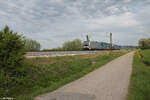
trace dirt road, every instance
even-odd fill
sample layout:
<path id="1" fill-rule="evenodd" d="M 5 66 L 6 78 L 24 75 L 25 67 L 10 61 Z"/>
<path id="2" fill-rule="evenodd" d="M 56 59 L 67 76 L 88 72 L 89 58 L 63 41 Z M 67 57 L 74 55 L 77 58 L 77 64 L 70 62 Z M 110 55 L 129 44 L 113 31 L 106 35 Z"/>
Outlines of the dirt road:
<path id="1" fill-rule="evenodd" d="M 128 90 L 129 81 L 132 69 L 132 63 L 134 52 L 131 52 L 114 60 L 100 68 L 75 81 L 68 84 L 62 87 L 51 93 L 48 93 L 40 96 L 35 99 L 40 100 L 125 100 Z"/>

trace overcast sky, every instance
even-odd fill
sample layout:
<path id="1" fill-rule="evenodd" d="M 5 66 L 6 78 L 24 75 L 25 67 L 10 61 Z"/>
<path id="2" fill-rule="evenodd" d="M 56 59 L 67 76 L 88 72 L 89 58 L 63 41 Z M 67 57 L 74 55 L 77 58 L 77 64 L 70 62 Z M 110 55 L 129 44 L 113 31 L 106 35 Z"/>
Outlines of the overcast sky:
<path id="1" fill-rule="evenodd" d="M 0 29 L 7 25 L 15 31 L 20 33 L 29 38 L 36 40 L 41 43 L 43 48 L 52 48 L 57 47 L 62 45 L 64 41 L 73 40 L 71 39 L 80 38 L 83 42 L 85 39 L 85 35 L 88 34 L 91 40 L 102 41 L 109 42 L 109 32 L 113 32 L 113 41 L 115 44 L 128 45 L 137 45 L 139 38 L 150 37 L 150 0 L 0 0 Z"/>

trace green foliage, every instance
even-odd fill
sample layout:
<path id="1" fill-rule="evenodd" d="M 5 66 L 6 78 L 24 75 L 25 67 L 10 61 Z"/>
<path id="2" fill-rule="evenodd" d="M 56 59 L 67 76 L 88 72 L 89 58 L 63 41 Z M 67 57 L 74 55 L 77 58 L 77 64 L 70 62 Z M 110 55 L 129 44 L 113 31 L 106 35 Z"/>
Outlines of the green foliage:
<path id="1" fill-rule="evenodd" d="M 22 36 L 17 33 L 10 30 L 8 26 L 4 26 L 6 27 L 0 31 L 0 84 L 0 97 L 3 96 L 9 96 L 10 94 L 11 89 L 13 88 L 13 84 L 15 85 L 16 80 L 17 82 L 17 78 L 22 77 L 24 73 L 22 73 L 24 68 L 23 65 L 23 61 L 25 52 L 24 43 L 25 43 L 23 39 L 22 41 Z"/>
<path id="2" fill-rule="evenodd" d="M 83 50 L 83 44 L 81 40 L 79 39 L 73 39 L 75 40 L 65 42 L 62 47 L 55 48 L 51 49 L 45 49 L 41 51 L 72 51 Z"/>
<path id="3" fill-rule="evenodd" d="M 145 50 L 142 52 L 143 56 L 143 57 L 142 61 L 145 65 L 150 67 L 150 57 L 149 53 L 150 55 L 150 50 L 148 49 L 146 50 Z"/>
<path id="4" fill-rule="evenodd" d="M 2 30 L 0 32 L 0 97 L 15 97 L 15 99 L 22 100 L 32 100 L 34 96 L 36 96 L 42 93 L 43 93 L 54 90 L 57 88 L 82 76 L 95 69 L 104 64 L 121 55 L 123 55 L 119 53 L 109 54 L 103 55 L 99 55 L 102 57 L 88 58 L 83 58 L 79 56 L 61 57 L 55 57 L 55 59 L 52 63 L 48 63 L 44 64 L 44 62 L 42 58 L 42 63 L 32 63 L 30 59 L 26 59 L 24 58 L 25 50 L 25 44 L 26 42 L 21 35 L 10 30 L 8 26 L 7 26 Z M 80 44 L 81 45 L 78 44 L 82 42 L 79 40 L 73 40 L 72 44 L 77 47 L 82 45 Z M 41 61 L 41 58 L 37 58 L 39 62 Z M 78 50 L 81 48 L 75 48 L 75 50 Z M 74 50 L 73 47 L 71 46 L 71 50 Z M 92 64 L 93 61 L 97 63 Z"/>
<path id="5" fill-rule="evenodd" d="M 8 26 L 4 26 L 6 27 L 0 31 L 0 69 L 2 69 L 6 71 L 15 71 L 21 66 L 23 58 L 23 56 L 25 53 L 24 45 L 24 41 L 22 40 L 22 36 L 17 33 L 12 31 L 13 30 L 10 30 Z"/>
<path id="6" fill-rule="evenodd" d="M 40 51 L 41 47 L 40 43 L 35 40 L 24 38 L 25 42 L 25 46 L 28 51 Z"/>
<path id="7" fill-rule="evenodd" d="M 26 85 L 26 84 L 23 85 L 20 91 L 25 91 L 25 93 L 20 93 L 16 92 L 17 97 L 19 94 L 20 96 L 15 99 L 20 100 L 31 100 L 36 96 L 43 93 L 49 92 L 58 88 L 65 84 L 81 77 L 86 74 L 103 65 L 115 58 L 125 53 L 112 53 L 110 54 L 105 54 L 90 58 L 86 58 L 78 56 L 68 56 L 62 57 L 44 58 L 36 58 L 38 62 L 36 63 L 37 62 L 32 63 L 35 65 L 32 65 L 31 60 L 32 59 L 27 59 L 27 62 L 30 62 L 32 66 L 30 67 L 33 70 L 28 74 L 29 79 L 28 84 L 31 84 L 27 86 Z M 43 64 L 43 60 L 45 59 L 45 61 L 50 60 L 50 59 L 55 62 L 52 63 L 49 63 Z M 93 61 L 97 63 L 92 63 Z M 41 63 L 41 64 L 39 63 L 40 61 Z"/>
<path id="8" fill-rule="evenodd" d="M 80 39 L 74 39 L 76 40 L 66 42 L 64 43 L 62 48 L 67 51 L 78 50 L 82 50 L 83 46 L 83 45 Z"/>
<path id="9" fill-rule="evenodd" d="M 142 49 L 150 49 L 150 38 L 146 38 L 139 40 L 139 47 Z"/>
<path id="10" fill-rule="evenodd" d="M 133 66 L 133 70 L 131 78 L 129 91 L 127 100 L 150 100 L 150 94 L 149 96 L 150 90 L 150 50 L 144 50 L 142 51 L 143 59 L 144 60 L 139 59 L 138 55 L 138 51 L 135 55 L 134 58 Z M 145 63 L 146 62 L 148 63 Z"/>
<path id="11" fill-rule="evenodd" d="M 137 49 L 137 54 L 140 60 L 142 60 L 143 56 L 140 49 L 138 51 Z"/>

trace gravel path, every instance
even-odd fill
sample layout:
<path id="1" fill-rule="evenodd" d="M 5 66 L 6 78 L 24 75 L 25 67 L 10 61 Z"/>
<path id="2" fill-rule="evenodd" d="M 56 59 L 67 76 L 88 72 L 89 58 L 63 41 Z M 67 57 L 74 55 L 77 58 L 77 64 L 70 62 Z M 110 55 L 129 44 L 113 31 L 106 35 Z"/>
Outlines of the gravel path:
<path id="1" fill-rule="evenodd" d="M 40 96 L 39 96 L 34 100 L 125 100 L 128 90 L 129 81 L 132 69 L 132 63 L 134 52 L 131 52 L 112 61 L 100 68 L 75 81 L 72 82 L 62 87 L 51 93 L 44 94 Z"/>
<path id="2" fill-rule="evenodd" d="M 102 53 L 107 52 L 111 52 L 108 50 L 96 50 L 94 51 L 58 51 L 44 52 L 27 52 L 25 56 L 28 57 L 32 58 L 33 57 L 45 57 L 58 56 L 71 56 L 76 55 L 89 54 Z M 113 50 L 113 52 L 124 51 L 122 50 Z"/>
<path id="3" fill-rule="evenodd" d="M 51 52 L 27 52 L 26 56 L 29 57 L 43 57 L 56 56 L 65 56 L 74 55 L 87 54 L 92 54 L 97 53 L 110 52 L 108 51 L 53 51 Z"/>

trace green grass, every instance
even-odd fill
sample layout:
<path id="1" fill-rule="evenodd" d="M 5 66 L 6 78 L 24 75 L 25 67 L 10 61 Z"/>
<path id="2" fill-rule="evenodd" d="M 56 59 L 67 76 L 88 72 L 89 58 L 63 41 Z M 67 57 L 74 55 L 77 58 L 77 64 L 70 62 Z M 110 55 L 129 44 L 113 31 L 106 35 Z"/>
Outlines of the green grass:
<path id="1" fill-rule="evenodd" d="M 10 83 L 10 86 L 12 86 L 9 91 L 10 97 L 12 96 L 16 100 L 33 100 L 33 98 L 41 94 L 45 93 L 50 92 L 68 83 L 81 77 L 99 67 L 120 56 L 126 53 L 127 52 L 116 52 L 112 53 L 107 53 L 99 54 L 87 55 L 73 56 L 57 57 L 41 58 L 37 58 L 27 59 L 25 60 L 27 68 L 24 70 L 27 75 L 22 78 L 18 79 L 19 80 L 14 82 L 17 84 L 14 84 Z"/>
<path id="2" fill-rule="evenodd" d="M 129 91 L 128 95 L 127 100 L 150 100 L 150 50 L 143 50 L 142 52 L 143 58 L 141 61 L 136 53 L 134 57 L 133 67 L 133 70 L 130 83 Z"/>

